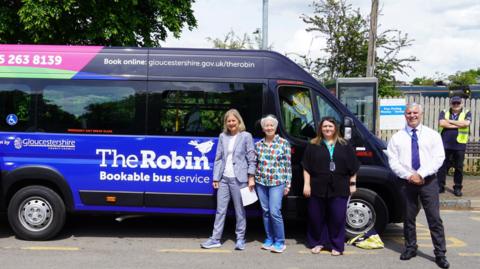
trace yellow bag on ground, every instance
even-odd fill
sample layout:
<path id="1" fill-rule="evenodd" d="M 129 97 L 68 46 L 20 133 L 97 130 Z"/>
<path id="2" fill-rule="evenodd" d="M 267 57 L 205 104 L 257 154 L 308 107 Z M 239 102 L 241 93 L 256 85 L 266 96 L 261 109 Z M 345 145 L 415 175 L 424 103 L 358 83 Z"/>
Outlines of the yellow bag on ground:
<path id="1" fill-rule="evenodd" d="M 365 249 L 380 249 L 384 248 L 384 244 L 381 239 L 379 235 L 374 230 L 370 230 L 369 232 L 361 234 L 351 239 L 346 243 L 349 245 L 353 245 L 360 248 Z"/>

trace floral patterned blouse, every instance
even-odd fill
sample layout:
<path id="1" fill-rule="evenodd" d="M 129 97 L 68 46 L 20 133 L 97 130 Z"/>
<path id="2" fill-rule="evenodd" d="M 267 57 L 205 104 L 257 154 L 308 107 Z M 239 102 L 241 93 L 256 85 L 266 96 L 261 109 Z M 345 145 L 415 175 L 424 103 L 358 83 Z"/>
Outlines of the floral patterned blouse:
<path id="1" fill-rule="evenodd" d="M 255 175 L 255 179 L 256 183 L 266 186 L 277 186 L 282 184 L 286 184 L 286 187 L 290 187 L 292 174 L 291 169 L 291 148 L 289 142 L 276 134 L 270 146 L 266 143 L 264 138 L 254 144 L 257 155 L 257 167 Z"/>

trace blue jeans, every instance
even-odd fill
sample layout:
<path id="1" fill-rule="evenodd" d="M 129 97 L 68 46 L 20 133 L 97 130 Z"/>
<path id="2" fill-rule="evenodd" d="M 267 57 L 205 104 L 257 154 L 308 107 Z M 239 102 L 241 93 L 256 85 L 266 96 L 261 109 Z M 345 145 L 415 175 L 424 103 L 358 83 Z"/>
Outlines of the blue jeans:
<path id="1" fill-rule="evenodd" d="M 269 239 L 276 243 L 285 244 L 284 225 L 281 210 L 282 205 L 282 201 L 285 185 L 284 184 L 277 186 L 264 186 L 260 184 L 256 184 L 256 188 L 262 209 L 263 213 L 263 221 L 267 239 Z"/>

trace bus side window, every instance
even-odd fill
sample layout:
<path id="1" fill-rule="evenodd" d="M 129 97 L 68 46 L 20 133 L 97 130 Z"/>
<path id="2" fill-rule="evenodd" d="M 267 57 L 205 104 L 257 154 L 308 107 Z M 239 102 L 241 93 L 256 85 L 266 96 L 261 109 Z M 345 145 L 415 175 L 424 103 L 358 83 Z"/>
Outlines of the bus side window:
<path id="1" fill-rule="evenodd" d="M 342 119 L 339 114 L 336 110 L 328 101 L 323 98 L 325 97 L 318 95 L 320 94 L 315 94 L 316 98 L 317 105 L 319 118 L 320 120 L 324 117 L 331 117 L 335 118 L 338 123 L 342 123 Z"/>
<path id="2" fill-rule="evenodd" d="M 2 83 L 0 86 L 0 131 L 26 131 L 34 128 L 33 123 L 32 105 L 34 97 L 31 93 L 30 87 L 24 84 Z M 7 118 L 10 114 L 11 122 L 9 123 Z"/>
<path id="3" fill-rule="evenodd" d="M 319 120 L 326 116 L 333 117 L 337 120 L 338 123 L 343 123 L 343 118 L 337 110 L 333 106 L 331 103 L 318 93 L 314 93 L 318 110 Z M 364 146 L 363 138 L 355 127 L 352 130 L 352 136 L 350 142 L 353 146 L 357 146 L 362 147 Z M 343 124 L 340 124 L 340 132 L 343 137 Z"/>
<path id="4" fill-rule="evenodd" d="M 190 136 L 215 137 L 223 130 L 223 116 L 226 111 L 232 108 L 236 108 L 242 116 L 246 126 L 247 131 L 253 132 L 255 127 L 255 121 L 261 117 L 262 107 L 262 98 L 263 84 L 255 83 L 233 83 L 221 82 L 217 83 L 207 82 L 159 82 L 151 81 L 148 86 L 149 90 L 148 105 L 148 133 L 156 135 Z"/>
<path id="5" fill-rule="evenodd" d="M 89 81 L 67 80 L 46 80 L 38 87 L 42 87 L 37 100 L 37 119 L 38 123 L 37 130 L 54 133 L 110 134 L 145 134 L 145 108 L 143 91 L 145 84 L 141 82 L 125 81 L 101 81 L 95 80 Z"/>
<path id="6" fill-rule="evenodd" d="M 293 86 L 281 86 L 279 89 L 279 97 L 283 124 L 286 132 L 292 136 L 304 140 L 308 140 L 316 136 L 315 126 L 309 89 L 308 88 Z"/>

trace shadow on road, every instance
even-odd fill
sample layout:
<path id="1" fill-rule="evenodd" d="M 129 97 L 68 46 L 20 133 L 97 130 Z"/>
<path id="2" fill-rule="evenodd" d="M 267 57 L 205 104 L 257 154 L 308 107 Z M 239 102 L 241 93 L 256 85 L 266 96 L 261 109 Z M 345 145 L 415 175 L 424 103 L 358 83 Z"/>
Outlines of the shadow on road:
<path id="1" fill-rule="evenodd" d="M 55 237 L 52 241 L 61 240 L 72 237 L 97 237 L 128 238 L 142 238 L 146 237 L 157 238 L 208 238 L 211 234 L 214 220 L 214 216 L 203 216 L 155 215 L 105 215 L 77 214 L 68 216 L 66 223 L 59 235 Z M 291 219 L 285 219 L 285 226 L 287 239 L 294 239 L 296 243 L 303 244 L 305 236 L 306 226 L 305 222 L 301 220 Z M 260 217 L 250 217 L 247 221 L 247 241 L 264 241 L 264 236 L 263 224 Z M 235 240 L 235 217 L 227 217 L 223 239 L 226 240 Z M 0 215 L 0 238 L 4 238 L 14 236 L 7 219 L 5 215 Z M 121 220 L 117 219 L 121 216 Z"/>

